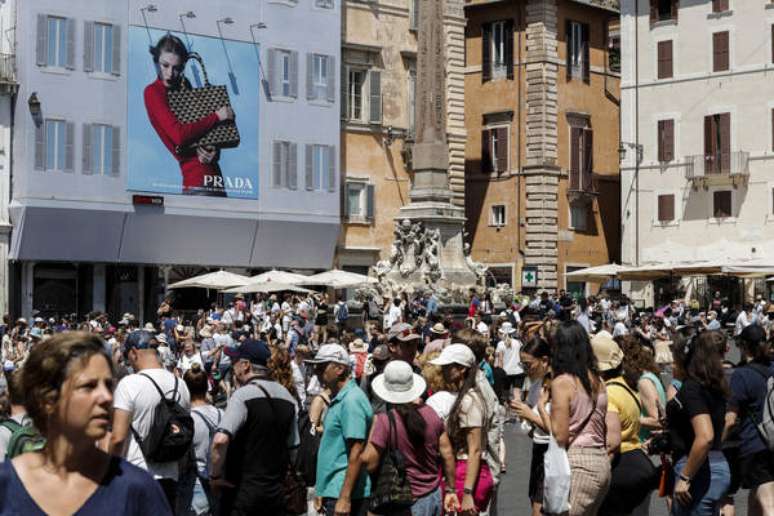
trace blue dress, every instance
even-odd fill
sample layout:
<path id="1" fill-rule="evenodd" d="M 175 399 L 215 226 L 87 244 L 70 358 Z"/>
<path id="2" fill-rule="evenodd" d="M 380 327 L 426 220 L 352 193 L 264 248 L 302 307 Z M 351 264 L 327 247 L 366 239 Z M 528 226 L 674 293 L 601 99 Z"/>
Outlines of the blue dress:
<path id="1" fill-rule="evenodd" d="M 79 516 L 106 515 L 114 516 L 133 515 L 143 516 L 154 515 L 172 515 L 165 496 L 159 484 L 145 471 L 120 458 L 113 458 L 110 463 L 107 474 L 94 493 L 89 497 L 75 514 Z M 0 516 L 41 516 L 45 514 L 29 494 L 10 461 L 4 461 L 0 466 Z"/>

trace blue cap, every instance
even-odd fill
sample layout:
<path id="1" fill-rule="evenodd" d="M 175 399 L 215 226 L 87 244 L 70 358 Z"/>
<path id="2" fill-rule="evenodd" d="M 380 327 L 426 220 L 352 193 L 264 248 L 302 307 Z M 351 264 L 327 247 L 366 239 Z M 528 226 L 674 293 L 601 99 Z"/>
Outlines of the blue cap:
<path id="1" fill-rule="evenodd" d="M 253 364 L 265 367 L 271 355 L 269 348 L 264 342 L 251 339 L 243 341 L 238 347 L 226 347 L 224 350 L 225 354 L 236 361 L 243 360 L 247 360 Z"/>
<path id="2" fill-rule="evenodd" d="M 153 333 L 143 330 L 139 330 L 129 333 L 125 340 L 123 350 L 124 356 L 130 349 L 150 349 L 151 347 L 150 342 L 156 337 Z"/>

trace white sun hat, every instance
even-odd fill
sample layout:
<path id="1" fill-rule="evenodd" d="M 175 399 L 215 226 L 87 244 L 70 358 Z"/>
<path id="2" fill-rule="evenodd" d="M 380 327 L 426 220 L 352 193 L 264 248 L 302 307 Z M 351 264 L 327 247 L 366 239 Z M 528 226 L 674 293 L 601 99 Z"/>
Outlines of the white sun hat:
<path id="1" fill-rule="evenodd" d="M 412 402 L 419 398 L 426 390 L 426 382 L 421 376 L 413 372 L 411 366 L 406 361 L 394 360 L 387 364 L 383 373 L 374 378 L 371 386 L 374 392 L 387 403 L 396 404 L 403 404 Z"/>

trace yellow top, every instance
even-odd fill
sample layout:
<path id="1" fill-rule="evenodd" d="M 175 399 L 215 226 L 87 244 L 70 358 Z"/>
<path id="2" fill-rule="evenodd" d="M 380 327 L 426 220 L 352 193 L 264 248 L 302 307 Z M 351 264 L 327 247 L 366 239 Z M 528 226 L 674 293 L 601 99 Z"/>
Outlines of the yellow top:
<path id="1" fill-rule="evenodd" d="M 617 377 L 607 381 L 608 411 L 618 414 L 621 428 L 621 442 L 620 451 L 622 453 L 641 448 L 641 443 L 639 439 L 640 423 L 640 413 L 639 398 L 638 394 L 630 389 L 622 377 Z"/>

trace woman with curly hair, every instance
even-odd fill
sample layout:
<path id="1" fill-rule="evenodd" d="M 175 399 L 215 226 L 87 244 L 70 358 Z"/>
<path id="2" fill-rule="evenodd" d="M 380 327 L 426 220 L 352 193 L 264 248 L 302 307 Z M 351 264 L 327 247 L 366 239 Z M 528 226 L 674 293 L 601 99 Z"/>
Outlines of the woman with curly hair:
<path id="1" fill-rule="evenodd" d="M 300 409 L 301 403 L 301 395 L 298 391 L 293 376 L 290 356 L 287 351 L 278 347 L 274 347 L 271 352 L 271 356 L 267 364 L 270 374 L 271 379 L 272 379 L 287 389 L 291 393 Z"/>
<path id="2" fill-rule="evenodd" d="M 651 349 L 643 344 L 639 337 L 628 335 L 619 338 L 619 343 L 624 354 L 623 365 L 624 378 L 629 386 L 638 392 L 642 407 L 640 422 L 641 426 L 640 433 L 640 439 L 643 443 L 650 437 L 652 431 L 661 429 L 661 420 L 667 400 L 665 390 L 659 376 L 659 369 L 655 362 Z"/>

